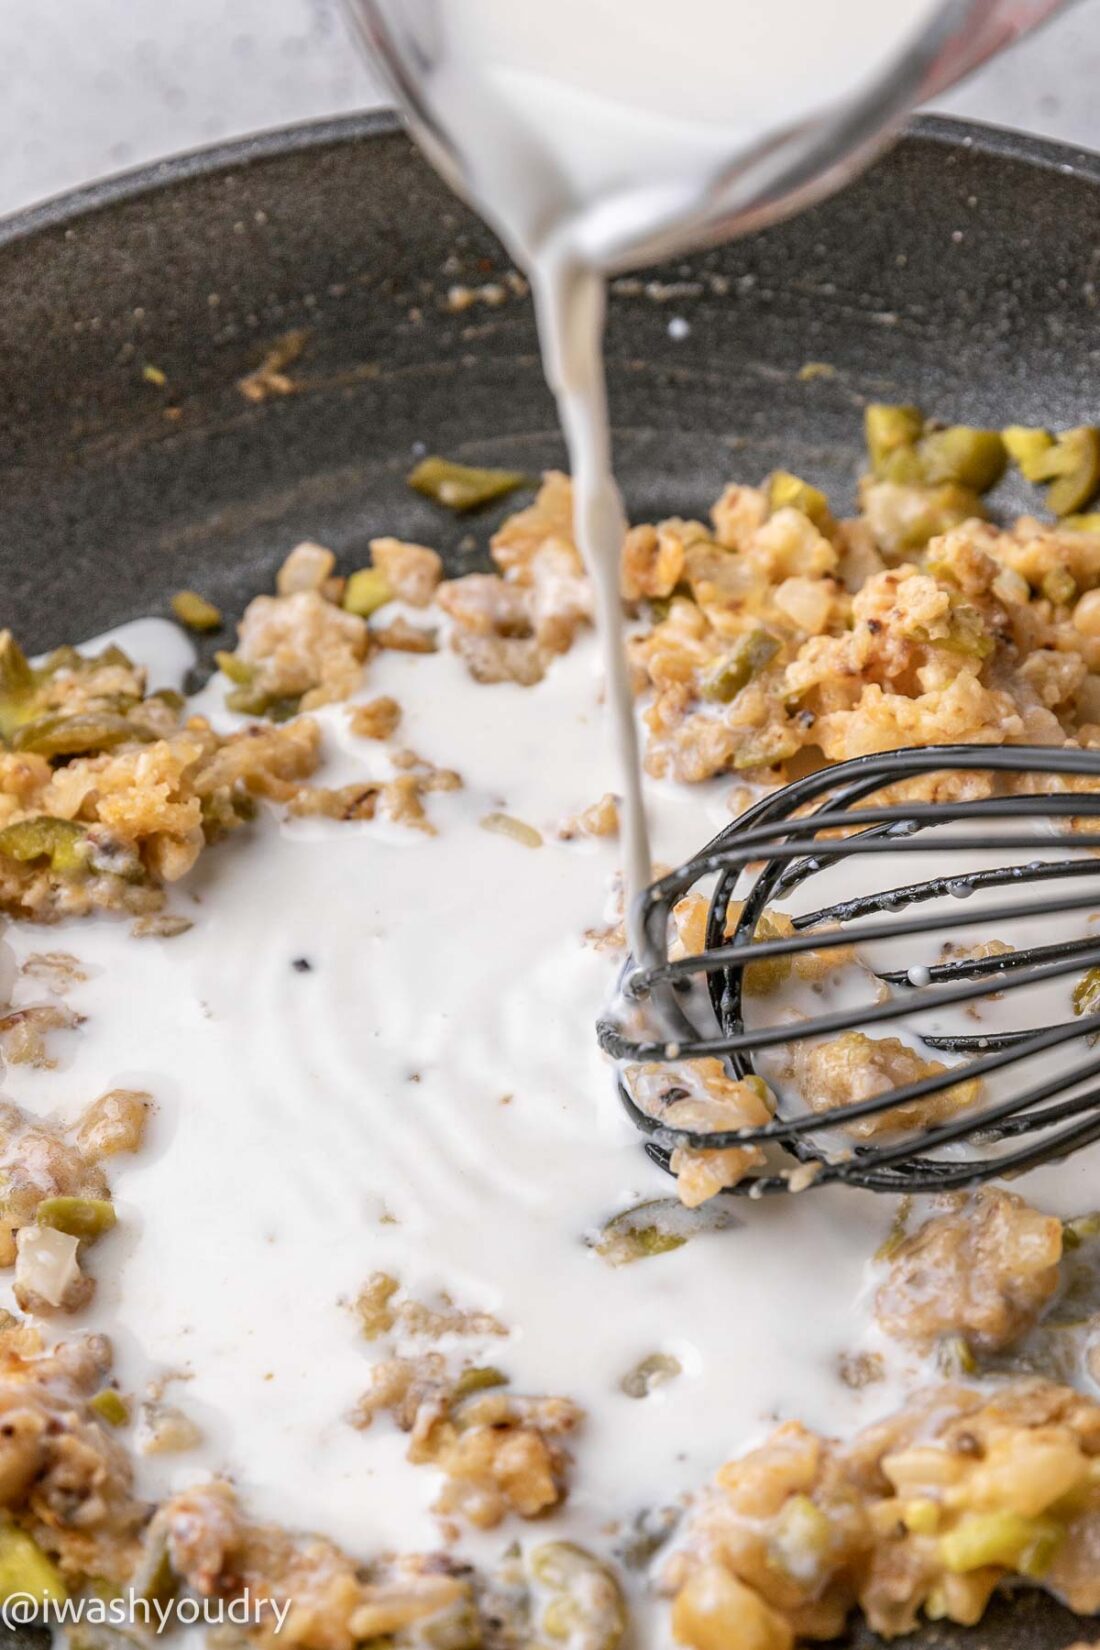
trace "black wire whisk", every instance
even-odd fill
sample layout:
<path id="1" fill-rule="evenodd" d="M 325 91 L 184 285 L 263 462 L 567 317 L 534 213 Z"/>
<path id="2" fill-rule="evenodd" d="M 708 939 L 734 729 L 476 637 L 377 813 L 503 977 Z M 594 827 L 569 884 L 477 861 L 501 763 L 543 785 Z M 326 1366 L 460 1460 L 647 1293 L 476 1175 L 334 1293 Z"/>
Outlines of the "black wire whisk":
<path id="1" fill-rule="evenodd" d="M 782 1147 L 730 1190 L 754 1196 L 837 1182 L 886 1193 L 945 1192 L 1029 1170 L 1100 1140 L 1100 994 L 1069 990 L 1100 962 L 1100 933 L 1015 946 L 1037 916 L 1086 925 L 1100 910 L 1100 750 L 958 745 L 893 751 L 831 766 L 772 793 L 723 830 L 697 857 L 647 888 L 636 911 L 640 955 L 627 958 L 619 1001 L 597 1027 L 601 1046 L 623 1065 L 719 1057 L 731 1077 L 764 1076 L 776 1103 L 773 1120 L 755 1127 L 716 1131 L 668 1126 L 657 1110 L 641 1108 L 620 1070 L 619 1096 L 654 1160 L 667 1170 L 675 1148 Z M 819 1109 L 755 1063 L 770 1050 L 882 1026 L 899 1021 L 925 1048 L 949 1055 L 940 1071 L 867 1098 Z M 769 998 L 754 997 L 746 1024 L 745 972 L 751 965 L 853 946 L 874 1000 L 782 1022 L 765 1018 Z M 710 889 L 705 950 L 670 958 L 670 912 L 699 883 Z M 975 1077 L 999 1091 L 923 1126 L 912 1108 Z M 951 955 L 953 943 L 925 962 L 920 947 L 957 930 L 1010 940 L 1014 948 L 983 956 Z M 1014 1011 L 1012 1028 L 986 1031 L 943 1026 L 944 1011 L 980 1014 L 979 1003 L 1001 999 Z M 1067 990 L 1054 1024 L 1027 1024 L 1028 989 L 1063 979 Z M 957 800 L 908 801 L 880 793 L 937 774 Z M 841 872 L 842 896 L 803 910 L 815 879 Z M 755 938 L 760 918 L 787 904 L 791 932 L 766 939 Z M 935 855 L 933 875 L 904 876 L 905 857 Z M 871 1144 L 851 1127 L 875 1118 Z M 887 1114 L 905 1106 L 907 1127 L 893 1127 Z M 886 887 L 869 886 L 876 861 L 886 873 Z"/>

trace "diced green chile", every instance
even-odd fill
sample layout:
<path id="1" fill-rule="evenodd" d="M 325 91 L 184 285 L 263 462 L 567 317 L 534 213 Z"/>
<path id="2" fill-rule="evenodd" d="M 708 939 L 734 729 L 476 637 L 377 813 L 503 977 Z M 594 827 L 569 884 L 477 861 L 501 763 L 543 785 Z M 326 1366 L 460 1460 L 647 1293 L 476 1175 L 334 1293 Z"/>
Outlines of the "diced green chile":
<path id="1" fill-rule="evenodd" d="M 458 513 L 463 513 L 481 507 L 529 484 L 530 478 L 526 474 L 509 470 L 468 466 L 436 456 L 427 456 L 417 465 L 407 478 L 410 487 L 435 502 Z"/>
<path id="2" fill-rule="evenodd" d="M 25 723 L 14 732 L 10 742 L 13 749 L 52 758 L 85 755 L 112 749 L 127 742 L 149 742 L 156 737 L 150 730 L 119 715 L 103 711 L 94 711 L 76 715 L 48 714 Z"/>
<path id="3" fill-rule="evenodd" d="M 957 1378 L 961 1376 L 972 1376 L 978 1372 L 978 1361 L 968 1340 L 961 1333 L 943 1338 L 938 1344 L 936 1351 L 937 1368 L 946 1378 Z"/>
<path id="4" fill-rule="evenodd" d="M 682 1363 L 672 1355 L 661 1353 L 653 1353 L 642 1359 L 623 1377 L 620 1383 L 621 1389 L 627 1396 L 637 1399 L 643 1399 L 657 1387 L 682 1374 Z"/>
<path id="5" fill-rule="evenodd" d="M 894 455 L 914 447 L 924 428 L 924 415 L 920 408 L 912 405 L 898 405 L 871 403 L 864 411 L 865 438 L 873 471 L 878 476 L 882 476 Z"/>
<path id="6" fill-rule="evenodd" d="M 298 714 L 300 706 L 300 696 L 280 696 L 242 688 L 233 690 L 226 695 L 226 706 L 239 714 L 265 718 L 276 723 L 288 721 Z"/>
<path id="7" fill-rule="evenodd" d="M 1026 480 L 1033 483 L 1046 479 L 1046 466 L 1049 454 L 1054 444 L 1051 436 L 1045 429 L 1014 425 L 1005 428 L 1001 434 L 1009 456 Z"/>
<path id="8" fill-rule="evenodd" d="M 793 730 L 778 727 L 767 731 L 739 748 L 734 759 L 734 768 L 739 771 L 764 766 L 772 766 L 789 759 L 796 755 L 801 748 L 801 741 Z"/>
<path id="9" fill-rule="evenodd" d="M 912 1200 L 908 1197 L 903 1197 L 892 1217 L 890 1228 L 886 1237 L 876 1250 L 873 1257 L 876 1262 L 884 1262 L 890 1260 L 907 1238 L 909 1222 L 912 1212 Z"/>
<path id="10" fill-rule="evenodd" d="M 218 650 L 214 656 L 219 670 L 232 682 L 240 686 L 249 686 L 255 677 L 255 668 L 237 654 L 226 650 Z"/>
<path id="11" fill-rule="evenodd" d="M 769 478 L 767 485 L 769 509 L 773 513 L 783 508 L 796 508 L 816 525 L 821 532 L 828 535 L 835 527 L 826 494 L 791 472 L 777 469 Z"/>
<path id="12" fill-rule="evenodd" d="M 0 1523 L 0 1601 L 17 1597 L 41 1604 L 48 1599 L 60 1601 L 68 1596 L 63 1579 L 53 1562 L 31 1537 L 12 1523 L 5 1520 Z"/>
<path id="13" fill-rule="evenodd" d="M 674 1197 L 646 1201 L 618 1213 L 604 1224 L 593 1244 L 595 1251 L 611 1264 L 617 1266 L 673 1251 L 700 1233 L 728 1229 L 740 1225 L 739 1218 L 726 1208 L 709 1204 L 694 1210 L 687 1209 Z"/>
<path id="14" fill-rule="evenodd" d="M 461 1372 L 454 1384 L 451 1394 L 453 1400 L 458 1401 L 476 1393 L 496 1388 L 508 1384 L 508 1377 L 499 1369 L 493 1366 L 471 1366 Z"/>
<path id="15" fill-rule="evenodd" d="M 674 1505 L 644 1509 L 634 1517 L 617 1543 L 614 1550 L 615 1557 L 624 1566 L 633 1570 L 646 1567 L 674 1533 L 682 1515 L 679 1507 Z"/>
<path id="16" fill-rule="evenodd" d="M 23 651 L 10 632 L 3 632 L 0 636 L 0 695 L 25 694 L 34 687 L 34 673 Z"/>
<path id="17" fill-rule="evenodd" d="M 1004 473 L 1008 456 L 1003 438 L 998 431 L 962 425 L 927 432 L 919 442 L 918 452 L 924 480 L 929 486 L 953 481 L 982 494 L 995 486 Z"/>
<path id="18" fill-rule="evenodd" d="M 89 1399 L 89 1407 L 107 1424 L 113 1427 L 121 1427 L 127 1425 L 130 1419 L 130 1408 L 127 1402 L 114 1387 L 106 1387 Z"/>
<path id="19" fill-rule="evenodd" d="M 9 631 L 0 634 L 0 738 L 9 739 L 21 723 L 32 712 L 35 687 L 34 674 L 22 650 Z"/>
<path id="20" fill-rule="evenodd" d="M 346 611 L 365 619 L 371 617 L 373 613 L 394 599 L 394 592 L 382 568 L 369 567 L 353 572 L 348 578 L 343 597 L 343 606 Z"/>
<path id="21" fill-rule="evenodd" d="M 32 862 L 39 859 L 49 859 L 51 870 L 61 875 L 78 875 L 87 867 L 86 828 L 74 822 L 43 815 L 33 818 L 16 822 L 0 830 L 0 854 L 20 862 Z"/>
<path id="22" fill-rule="evenodd" d="M 190 590 L 181 590 L 172 596 L 170 605 L 174 616 L 185 627 L 200 633 L 218 629 L 222 623 L 222 615 L 217 606 L 197 592 Z"/>
<path id="23" fill-rule="evenodd" d="M 951 483 L 980 494 L 995 486 L 1004 472 L 1008 458 L 1007 442 L 1000 431 L 965 425 L 931 426 L 916 406 L 873 404 L 865 412 L 865 434 L 874 477 L 908 486 L 936 487 Z"/>
<path id="24" fill-rule="evenodd" d="M 969 658 L 984 659 L 990 656 L 995 646 L 994 640 L 986 630 L 978 610 L 966 603 L 957 603 L 951 609 L 948 636 L 937 644 Z"/>
<path id="25" fill-rule="evenodd" d="M 174 1598 L 179 1589 L 180 1579 L 173 1568 L 168 1551 L 167 1539 L 163 1531 L 154 1523 L 148 1536 L 132 1582 L 137 1598 L 167 1602 Z"/>
<path id="26" fill-rule="evenodd" d="M 109 1200 L 76 1196 L 57 1196 L 41 1200 L 36 1211 L 36 1223 L 89 1243 L 93 1242 L 115 1226 L 117 1218 L 114 1206 Z"/>
<path id="27" fill-rule="evenodd" d="M 1100 489 L 1100 427 L 1081 425 L 1052 436 L 1045 430 L 1013 425 L 1004 431 L 1004 442 L 1009 453 L 1026 479 L 1034 483 L 1049 482 L 1045 504 L 1058 517 L 1073 516 L 1082 511 Z"/>
<path id="28" fill-rule="evenodd" d="M 1069 606 L 1076 600 L 1078 589 L 1076 581 L 1065 567 L 1053 568 L 1044 575 L 1040 587 L 1044 597 L 1056 606 Z"/>
<path id="29" fill-rule="evenodd" d="M 526 1650 L 616 1650 L 627 1629 L 627 1612 L 621 1588 L 610 1566 L 572 1542 L 550 1541 L 529 1551 L 525 1561 L 531 1585 L 531 1636 Z"/>
<path id="30" fill-rule="evenodd" d="M 1046 495 L 1046 506 L 1057 516 L 1071 515 L 1081 511 L 1092 500 L 1100 486 L 1100 430 L 1093 426 L 1081 426 L 1065 432 L 1055 440 L 1051 458 L 1051 482 Z"/>
<path id="31" fill-rule="evenodd" d="M 249 716 L 266 717 L 275 722 L 285 721 L 297 714 L 300 706 L 300 696 L 279 696 L 254 687 L 256 668 L 237 654 L 223 650 L 215 653 L 215 661 L 220 671 L 235 685 L 226 695 L 226 707 L 238 713 Z"/>
<path id="32" fill-rule="evenodd" d="M 704 698 L 723 703 L 731 702 L 743 688 L 775 658 L 780 648 L 780 641 L 767 630 L 757 629 L 739 638 L 733 649 L 709 670 L 701 685 L 700 692 Z"/>
<path id="33" fill-rule="evenodd" d="M 1064 1221 L 1063 1226 L 1063 1247 L 1068 1250 L 1078 1249 L 1095 1238 L 1100 1237 L 1100 1213 L 1093 1213 Z"/>

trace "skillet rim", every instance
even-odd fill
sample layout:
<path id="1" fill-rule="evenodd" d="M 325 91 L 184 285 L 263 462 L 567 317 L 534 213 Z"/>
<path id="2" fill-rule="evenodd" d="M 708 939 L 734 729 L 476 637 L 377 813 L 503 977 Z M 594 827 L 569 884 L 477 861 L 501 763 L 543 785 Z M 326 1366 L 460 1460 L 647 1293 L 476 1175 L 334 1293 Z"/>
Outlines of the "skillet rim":
<path id="1" fill-rule="evenodd" d="M 57 193 L 0 218 L 0 250 L 154 192 L 292 155 L 342 146 L 405 133 L 405 123 L 394 108 L 381 108 L 292 124 L 185 151 Z M 992 123 L 926 113 L 909 120 L 885 148 L 912 141 L 944 149 L 959 149 L 1078 177 L 1100 188 L 1100 151 Z"/>

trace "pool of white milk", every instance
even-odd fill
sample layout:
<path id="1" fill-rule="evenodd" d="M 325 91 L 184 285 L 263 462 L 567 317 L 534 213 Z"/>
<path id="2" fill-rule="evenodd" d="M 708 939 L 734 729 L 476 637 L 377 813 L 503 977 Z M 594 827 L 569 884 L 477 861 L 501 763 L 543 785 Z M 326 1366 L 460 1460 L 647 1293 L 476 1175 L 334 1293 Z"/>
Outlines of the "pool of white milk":
<path id="1" fill-rule="evenodd" d="M 881 1343 L 869 1324 L 868 1263 L 893 1213 L 885 1201 L 841 1190 L 739 1206 L 740 1225 L 615 1269 L 585 1241 L 617 1210 L 674 1192 L 623 1115 L 593 1027 L 621 959 L 583 940 L 607 921 L 618 843 L 556 840 L 554 826 L 611 787 L 595 639 L 583 638 L 532 688 L 475 685 L 448 649 L 426 658 L 385 652 L 370 662 L 363 696 L 391 693 L 404 707 L 399 743 L 463 775 L 464 789 L 428 798 L 435 837 L 384 822 L 283 821 L 266 808 L 252 826 L 208 851 L 170 900 L 195 926 L 176 939 L 138 939 L 109 917 L 6 932 L 14 951 L 71 950 L 89 975 L 68 997 L 86 1023 L 61 1039 L 56 1070 L 9 1069 L 5 1089 L 33 1114 L 71 1116 L 109 1087 L 148 1088 L 157 1102 L 146 1150 L 111 1171 L 120 1225 L 93 1253 L 98 1295 L 76 1324 L 111 1334 L 122 1388 L 140 1395 L 151 1378 L 179 1375 L 166 1394 L 202 1427 L 201 1448 L 141 1462 L 142 1489 L 154 1495 L 214 1472 L 230 1475 L 255 1514 L 327 1533 L 358 1553 L 438 1546 L 435 1470 L 404 1462 L 405 1438 L 384 1418 L 360 1432 L 346 1421 L 376 1355 L 346 1304 L 373 1270 L 386 1269 L 421 1298 L 445 1289 L 461 1307 L 491 1310 L 510 1331 L 485 1350 L 518 1392 L 568 1395 L 584 1408 L 568 1499 L 553 1527 L 606 1552 L 638 1512 L 668 1503 L 784 1415 L 839 1432 L 898 1402 L 893 1378 L 856 1393 L 838 1378 L 839 1355 Z M 686 857 L 728 819 L 724 788 L 646 784 L 658 859 Z M 339 783 L 386 767 L 385 748 L 349 735 L 342 705 L 319 712 L 327 749 L 321 783 Z M 163 683 L 186 666 L 173 628 L 147 622 L 116 635 Z M 620 1390 L 622 1376 L 652 1351 L 674 1353 L 684 1373 L 641 1401 Z M 479 826 L 489 811 L 506 811 L 544 832 L 535 850 Z M 196 705 L 228 725 L 217 684 Z M 498 1552 L 516 1531 L 480 1536 L 477 1552 Z"/>

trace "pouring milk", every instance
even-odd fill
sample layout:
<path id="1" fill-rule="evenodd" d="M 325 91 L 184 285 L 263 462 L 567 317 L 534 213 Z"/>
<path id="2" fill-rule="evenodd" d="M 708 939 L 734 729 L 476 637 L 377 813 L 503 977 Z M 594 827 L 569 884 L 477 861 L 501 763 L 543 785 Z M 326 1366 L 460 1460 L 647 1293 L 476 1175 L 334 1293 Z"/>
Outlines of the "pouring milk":
<path id="1" fill-rule="evenodd" d="M 1012 10 L 1004 0 L 709 0 L 369 0 L 348 0 L 353 13 L 413 120 L 415 133 L 441 171 L 483 212 L 533 281 L 546 376 L 556 395 L 574 479 L 576 538 L 593 580 L 623 784 L 627 907 L 648 878 L 650 864 L 633 706 L 623 648 L 618 566 L 626 518 L 613 476 L 601 348 L 605 274 L 778 215 L 844 175 L 910 106 L 992 47 L 994 25 L 1009 34 L 1050 8 L 1051 0 Z"/>

